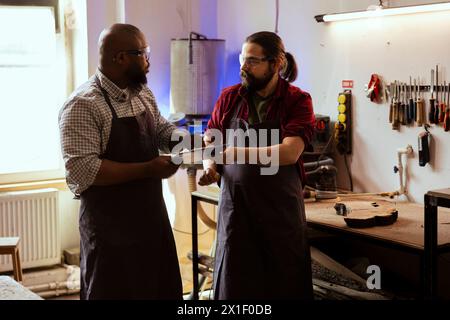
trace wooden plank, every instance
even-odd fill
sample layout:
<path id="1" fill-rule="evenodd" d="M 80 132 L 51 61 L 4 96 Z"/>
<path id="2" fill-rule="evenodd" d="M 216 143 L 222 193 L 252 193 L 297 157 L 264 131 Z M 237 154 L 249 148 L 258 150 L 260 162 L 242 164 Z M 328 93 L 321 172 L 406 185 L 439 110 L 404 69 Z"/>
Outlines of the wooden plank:
<path id="1" fill-rule="evenodd" d="M 11 249 L 11 248 L 15 248 L 18 244 L 20 240 L 20 238 L 18 237 L 0 237 L 0 247 Z"/>
<path id="2" fill-rule="evenodd" d="M 450 188 L 446 188 L 448 189 L 433 190 L 428 192 L 427 194 L 430 196 L 443 198 L 448 199 L 450 200 Z"/>

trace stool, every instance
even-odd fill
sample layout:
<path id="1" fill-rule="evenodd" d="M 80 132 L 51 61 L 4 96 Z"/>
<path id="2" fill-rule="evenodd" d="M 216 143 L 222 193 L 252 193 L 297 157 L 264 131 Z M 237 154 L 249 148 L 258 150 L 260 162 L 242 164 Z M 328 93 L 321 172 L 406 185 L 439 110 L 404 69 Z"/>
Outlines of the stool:
<path id="1" fill-rule="evenodd" d="M 13 266 L 14 278 L 17 282 L 21 282 L 23 280 L 22 277 L 22 272 L 20 260 L 18 244 L 19 244 L 20 238 L 16 237 L 8 238 L 4 238 L 0 237 L 0 255 L 7 255 L 7 254 L 11 255 Z"/>

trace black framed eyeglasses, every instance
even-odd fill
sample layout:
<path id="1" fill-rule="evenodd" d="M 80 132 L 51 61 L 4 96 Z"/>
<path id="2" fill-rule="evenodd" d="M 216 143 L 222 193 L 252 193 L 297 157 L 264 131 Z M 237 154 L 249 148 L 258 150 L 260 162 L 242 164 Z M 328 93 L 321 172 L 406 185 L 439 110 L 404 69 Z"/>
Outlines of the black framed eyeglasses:
<path id="1" fill-rule="evenodd" d="M 145 57 L 148 61 L 150 58 L 150 54 L 151 52 L 150 47 L 145 47 L 147 48 L 136 50 L 125 50 L 120 52 L 123 52 L 130 55 L 134 55 L 142 57 Z"/>

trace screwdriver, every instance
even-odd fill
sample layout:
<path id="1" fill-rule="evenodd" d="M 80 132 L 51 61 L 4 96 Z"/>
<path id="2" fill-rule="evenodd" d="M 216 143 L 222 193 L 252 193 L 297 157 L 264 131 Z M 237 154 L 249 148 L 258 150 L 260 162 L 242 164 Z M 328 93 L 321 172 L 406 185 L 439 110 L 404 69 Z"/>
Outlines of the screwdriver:
<path id="1" fill-rule="evenodd" d="M 417 103 L 418 99 L 417 88 L 417 83 L 415 78 L 414 80 L 414 118 L 413 118 L 416 123 L 417 121 Z"/>
<path id="2" fill-rule="evenodd" d="M 409 94 L 409 98 L 408 117 L 408 124 L 409 124 L 413 123 L 415 118 L 414 114 L 414 102 L 412 94 L 412 77 L 410 76 Z"/>
<path id="3" fill-rule="evenodd" d="M 403 114 L 404 116 L 402 125 L 406 125 L 409 123 L 408 120 L 408 105 L 407 88 L 407 84 L 405 83 L 403 83 L 403 93 L 404 91 L 403 100 L 403 109 L 404 107 Z"/>
<path id="4" fill-rule="evenodd" d="M 439 110 L 440 104 L 438 100 L 439 96 L 439 89 L 438 66 L 436 66 L 436 96 L 435 109 L 434 122 L 435 124 L 439 124 Z"/>
<path id="5" fill-rule="evenodd" d="M 449 83 L 448 88 L 446 88 L 447 92 L 447 105 L 444 120 L 444 129 L 446 132 L 450 131 L 450 85 Z"/>
<path id="6" fill-rule="evenodd" d="M 441 91 L 441 99 L 440 110 L 439 123 L 443 123 L 445 118 L 446 108 L 446 103 L 449 103 L 447 102 L 446 101 L 446 81 L 444 81 L 444 85 Z"/>
<path id="7" fill-rule="evenodd" d="M 395 94 L 395 86 L 392 82 L 390 85 L 390 89 L 391 101 L 389 113 L 389 123 L 393 123 L 394 110 Z"/>
<path id="8" fill-rule="evenodd" d="M 404 96 L 404 88 L 403 83 L 399 83 L 400 94 L 399 111 L 399 124 L 404 125 L 406 124 L 405 119 L 405 114 L 406 106 Z"/>
<path id="9" fill-rule="evenodd" d="M 434 69 L 431 69 L 431 94 L 430 103 L 429 120 L 430 123 L 434 123 L 435 109 L 435 103 L 436 101 L 434 97 Z"/>
<path id="10" fill-rule="evenodd" d="M 393 120 L 392 129 L 395 130 L 399 130 L 399 113 L 400 109 L 399 92 L 400 90 L 399 85 L 396 80 L 395 83 L 395 94 L 394 109 Z"/>
<path id="11" fill-rule="evenodd" d="M 417 108 L 417 112 L 416 110 L 417 116 L 417 122 L 418 126 L 422 126 L 423 125 L 425 121 L 424 116 L 424 101 L 421 96 L 420 83 L 421 85 L 420 76 L 418 79 L 418 85 L 417 89 L 418 91 Z"/>

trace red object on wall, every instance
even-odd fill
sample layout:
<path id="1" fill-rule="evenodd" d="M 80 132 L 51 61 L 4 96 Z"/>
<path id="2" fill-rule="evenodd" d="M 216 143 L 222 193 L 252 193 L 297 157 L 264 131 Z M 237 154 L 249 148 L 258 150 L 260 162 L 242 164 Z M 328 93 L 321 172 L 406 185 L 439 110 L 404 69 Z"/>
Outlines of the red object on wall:
<path id="1" fill-rule="evenodd" d="M 345 89 L 353 89 L 354 87 L 354 81 L 352 80 L 343 80 L 342 83 L 342 87 Z"/>
<path id="2" fill-rule="evenodd" d="M 376 74 L 372 74 L 371 79 L 368 86 L 367 95 L 370 99 L 371 101 L 376 103 L 380 103 L 382 99 L 382 87 L 381 89 L 382 83 L 380 77 Z"/>

